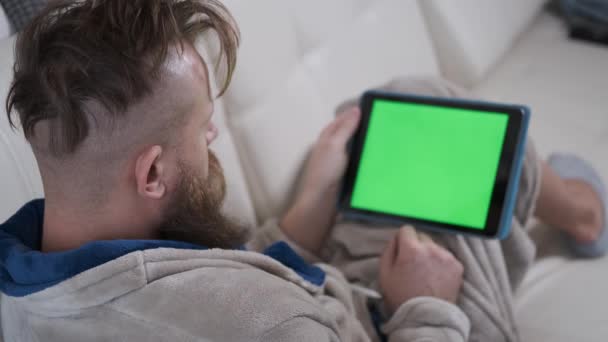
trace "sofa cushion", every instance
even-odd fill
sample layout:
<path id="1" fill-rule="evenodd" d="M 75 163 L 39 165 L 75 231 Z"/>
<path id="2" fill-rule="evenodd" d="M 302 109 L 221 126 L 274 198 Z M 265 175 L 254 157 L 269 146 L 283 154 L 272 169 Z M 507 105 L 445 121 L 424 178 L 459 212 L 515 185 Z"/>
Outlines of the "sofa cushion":
<path id="1" fill-rule="evenodd" d="M 522 288 L 518 291 L 515 303 L 515 315 L 523 341 L 539 341 L 568 342 L 572 341 L 603 342 L 608 335 L 608 325 L 606 325 L 606 308 L 604 304 L 604 300 L 608 286 L 608 276 L 605 271 L 608 267 L 608 257 L 595 260 L 577 260 L 559 256 L 553 256 L 539 261 L 528 274 Z"/>
<path id="2" fill-rule="evenodd" d="M 299 171 L 312 144 L 324 125 L 332 119 L 334 107 L 344 100 L 359 94 L 365 89 L 381 84 L 398 75 L 417 74 L 438 75 L 438 66 L 418 3 L 413 0 L 338 0 L 332 1 L 314 0 L 310 1 L 284 0 L 227 0 L 223 1 L 232 12 L 241 28 L 243 42 L 233 85 L 227 94 L 226 103 L 230 126 L 235 134 L 254 199 L 256 210 L 261 220 L 276 215 L 283 211 L 288 203 Z"/>
<path id="3" fill-rule="evenodd" d="M 472 86 L 478 83 L 509 49 L 518 36 L 525 30 L 547 0 L 462 0 L 456 1 L 434 0 L 420 0 L 436 49 L 441 65 L 442 72 L 445 77 L 464 86 Z"/>

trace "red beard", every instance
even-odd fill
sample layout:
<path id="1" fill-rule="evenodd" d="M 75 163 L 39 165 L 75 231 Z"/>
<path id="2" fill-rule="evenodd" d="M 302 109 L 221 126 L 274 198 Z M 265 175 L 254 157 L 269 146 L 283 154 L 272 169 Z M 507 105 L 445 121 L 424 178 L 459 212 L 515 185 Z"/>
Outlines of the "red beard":
<path id="1" fill-rule="evenodd" d="M 221 165 L 213 152 L 209 151 L 209 175 L 205 181 L 200 173 L 180 162 L 179 166 L 181 177 L 174 199 L 167 210 L 168 214 L 160 228 L 160 235 L 162 239 L 180 241 L 197 244 L 210 248 L 235 249 L 245 244 L 250 237 L 250 229 L 228 217 L 221 212 L 222 205 L 224 201 L 226 190 L 226 184 Z"/>

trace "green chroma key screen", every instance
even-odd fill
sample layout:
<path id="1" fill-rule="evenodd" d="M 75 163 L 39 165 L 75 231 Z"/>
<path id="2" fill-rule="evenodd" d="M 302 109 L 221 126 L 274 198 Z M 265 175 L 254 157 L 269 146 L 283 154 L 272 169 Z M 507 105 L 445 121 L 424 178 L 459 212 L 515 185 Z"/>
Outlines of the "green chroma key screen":
<path id="1" fill-rule="evenodd" d="M 485 227 L 508 122 L 508 114 L 375 99 L 373 104 L 364 145 L 350 205 L 354 208 L 468 227 L 482 231 Z"/>

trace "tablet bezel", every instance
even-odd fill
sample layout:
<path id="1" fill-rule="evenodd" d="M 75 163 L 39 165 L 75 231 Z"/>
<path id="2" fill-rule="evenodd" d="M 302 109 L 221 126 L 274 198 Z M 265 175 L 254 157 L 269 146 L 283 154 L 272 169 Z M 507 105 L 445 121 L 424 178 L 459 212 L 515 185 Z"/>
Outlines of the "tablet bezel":
<path id="1" fill-rule="evenodd" d="M 529 112 L 526 107 L 522 106 L 449 98 L 442 98 L 377 91 L 368 91 L 362 96 L 360 105 L 362 113 L 360 125 L 351 142 L 350 149 L 351 156 L 345 175 L 339 201 L 339 209 L 345 217 L 381 223 L 400 224 L 412 224 L 430 229 L 470 234 L 489 238 L 504 237 L 505 233 L 503 225 L 510 224 L 511 220 L 504 217 L 507 215 L 511 216 L 513 207 L 508 205 L 510 195 L 515 191 L 513 183 L 518 183 L 521 164 L 517 159 L 523 152 L 527 123 Z M 369 125 L 372 107 L 374 100 L 384 100 L 481 111 L 503 113 L 508 117 L 507 129 L 504 141 L 485 226 L 482 230 L 458 225 L 356 208 L 351 207 L 352 195 L 366 135 Z"/>

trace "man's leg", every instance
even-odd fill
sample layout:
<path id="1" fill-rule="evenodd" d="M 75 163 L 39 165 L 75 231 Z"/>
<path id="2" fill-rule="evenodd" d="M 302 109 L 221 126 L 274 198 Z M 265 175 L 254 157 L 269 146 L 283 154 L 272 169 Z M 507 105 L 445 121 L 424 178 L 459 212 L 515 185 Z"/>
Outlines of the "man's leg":
<path id="1" fill-rule="evenodd" d="M 534 259 L 535 247 L 523 227 L 534 212 L 534 207 L 539 195 L 541 184 L 540 162 L 531 143 L 529 144 L 524 163 L 512 233 L 508 239 L 501 241 L 479 239 L 448 234 L 432 234 L 435 240 L 450 250 L 463 264 L 465 268 L 464 282 L 459 305 L 472 321 L 471 341 L 518 341 L 519 337 L 513 314 L 512 299 L 513 290 L 519 285 L 527 269 Z M 367 227 L 352 223 L 341 223 L 336 226 L 326 250 L 326 258 L 334 265 L 341 269 L 349 281 L 368 287 L 377 288 L 378 257 L 391 237 L 396 232 L 396 228 Z M 406 79 L 393 81 L 382 89 L 388 90 L 446 97 L 467 97 L 465 92 L 445 81 L 429 79 Z M 357 311 L 365 312 L 365 298 L 355 298 L 361 308 Z M 351 106 L 357 102 L 352 101 L 341 107 Z"/>

